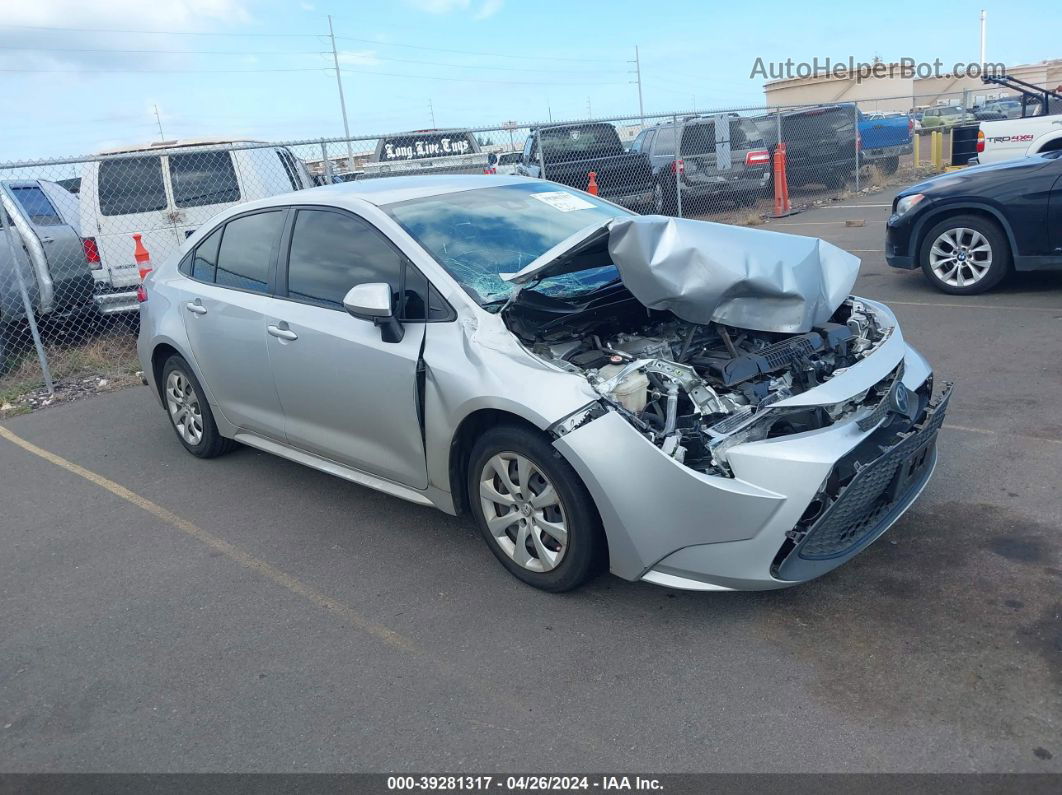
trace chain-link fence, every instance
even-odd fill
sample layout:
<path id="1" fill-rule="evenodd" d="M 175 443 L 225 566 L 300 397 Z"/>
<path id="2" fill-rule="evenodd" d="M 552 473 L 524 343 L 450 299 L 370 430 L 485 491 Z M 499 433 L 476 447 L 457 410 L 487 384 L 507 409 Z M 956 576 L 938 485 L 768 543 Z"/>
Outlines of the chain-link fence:
<path id="1" fill-rule="evenodd" d="M 774 108 L 758 107 L 462 129 L 415 131 L 355 138 L 273 143 L 246 141 L 163 142 L 77 158 L 0 164 L 0 410 L 15 396 L 33 389 L 46 396 L 55 384 L 92 390 L 132 380 L 136 371 L 137 290 L 143 270 L 176 252 L 190 234 L 220 211 L 239 203 L 318 185 L 393 176 L 449 174 L 517 174 L 543 178 L 597 194 L 635 211 L 747 224 L 891 181 L 899 184 L 923 173 L 913 159 L 918 124 L 905 113 L 865 112 L 855 103 Z"/>

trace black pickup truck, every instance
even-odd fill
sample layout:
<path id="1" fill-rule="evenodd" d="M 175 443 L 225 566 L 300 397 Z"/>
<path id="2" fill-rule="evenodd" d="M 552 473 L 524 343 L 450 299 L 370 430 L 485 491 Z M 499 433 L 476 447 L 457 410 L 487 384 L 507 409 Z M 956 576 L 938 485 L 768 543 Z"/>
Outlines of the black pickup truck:
<path id="1" fill-rule="evenodd" d="M 601 197 L 634 210 L 646 209 L 651 205 L 653 184 L 651 167 L 646 153 L 625 151 L 615 127 L 605 123 L 580 123 L 532 129 L 526 141 L 517 173 L 527 176 L 540 177 L 582 190 L 588 190 L 590 172 L 595 173 L 598 193 Z"/>

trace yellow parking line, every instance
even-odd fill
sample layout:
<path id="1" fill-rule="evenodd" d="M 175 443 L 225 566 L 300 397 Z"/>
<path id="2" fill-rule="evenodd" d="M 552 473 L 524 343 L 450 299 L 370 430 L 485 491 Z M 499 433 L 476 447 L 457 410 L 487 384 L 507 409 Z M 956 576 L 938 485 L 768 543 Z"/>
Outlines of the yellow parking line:
<path id="1" fill-rule="evenodd" d="M 1018 311 L 1062 312 L 1062 308 L 989 304 L 980 304 L 958 303 L 901 301 L 886 299 L 887 305 L 920 306 L 938 308 L 991 309 Z"/>
<path id="2" fill-rule="evenodd" d="M 1062 440 L 1039 436 L 1035 436 L 1028 434 L 1016 433 L 1004 431 L 1000 431 L 946 423 L 943 426 L 944 429 L 987 435 L 1015 436 L 1015 437 L 1045 442 L 1051 444 L 1062 445 Z"/>
<path id="3" fill-rule="evenodd" d="M 244 567 L 261 575 L 287 590 L 336 615 L 352 626 L 395 648 L 412 653 L 419 653 L 412 642 L 391 629 L 371 621 L 348 606 L 332 598 L 234 545 L 208 532 L 157 504 L 102 476 L 23 439 L 5 427 L 0 426 L 0 436 L 27 451 L 100 487 L 143 510 Z"/>

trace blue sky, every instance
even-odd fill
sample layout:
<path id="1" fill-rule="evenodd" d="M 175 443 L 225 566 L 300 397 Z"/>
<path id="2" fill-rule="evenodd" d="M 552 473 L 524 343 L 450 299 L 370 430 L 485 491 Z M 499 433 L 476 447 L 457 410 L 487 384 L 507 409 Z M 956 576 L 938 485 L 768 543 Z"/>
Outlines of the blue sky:
<path id="1" fill-rule="evenodd" d="M 333 14 L 352 134 L 432 126 L 431 105 L 436 126 L 492 125 L 508 120 L 583 117 L 589 105 L 594 115 L 637 114 L 638 98 L 631 71 L 635 44 L 641 51 L 645 112 L 746 106 L 763 103 L 762 80 L 748 77 L 755 59 L 780 60 L 903 58 L 950 63 L 978 59 L 979 9 L 988 10 L 988 60 L 1016 64 L 1062 56 L 1062 5 L 1056 0 L 969 2 L 809 3 L 610 2 L 539 0 L 401 0 L 347 3 L 327 0 L 0 0 L 0 106 L 3 110 L 0 160 L 72 155 L 159 137 L 152 107 L 157 103 L 166 137 L 243 136 L 281 140 L 341 135 L 342 127 L 328 42 L 326 14 Z"/>

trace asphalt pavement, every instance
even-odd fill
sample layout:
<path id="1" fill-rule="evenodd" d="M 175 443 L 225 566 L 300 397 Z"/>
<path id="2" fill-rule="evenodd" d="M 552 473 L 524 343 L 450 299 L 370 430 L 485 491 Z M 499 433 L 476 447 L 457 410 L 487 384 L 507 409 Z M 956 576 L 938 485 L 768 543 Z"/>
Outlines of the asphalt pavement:
<path id="1" fill-rule="evenodd" d="M 575 593 L 549 596 L 522 585 L 499 566 L 469 522 L 395 499 L 248 448 L 213 461 L 198 461 L 182 450 L 148 388 L 134 388 L 5 420 L 0 448 L 0 770 L 7 771 L 901 771 L 1062 771 L 1062 414 L 1062 274 L 1023 275 L 989 296 L 953 297 L 933 292 L 918 273 L 895 272 L 883 262 L 883 224 L 892 194 L 882 191 L 773 222 L 766 228 L 819 236 L 858 253 L 864 263 L 856 292 L 891 304 L 906 336 L 935 364 L 938 379 L 957 382 L 934 478 L 919 501 L 888 534 L 847 565 L 814 583 L 769 593 L 685 593 L 603 576 Z"/>

